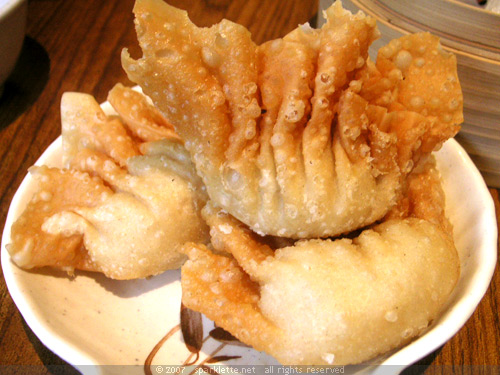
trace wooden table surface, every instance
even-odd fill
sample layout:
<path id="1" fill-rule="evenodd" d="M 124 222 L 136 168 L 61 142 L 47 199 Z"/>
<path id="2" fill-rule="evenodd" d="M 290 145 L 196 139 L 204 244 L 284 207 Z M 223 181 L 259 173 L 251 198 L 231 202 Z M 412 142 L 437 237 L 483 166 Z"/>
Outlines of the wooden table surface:
<path id="1" fill-rule="evenodd" d="M 10 202 L 28 168 L 60 133 L 60 120 L 59 105 L 62 93 L 66 91 L 78 91 L 93 94 L 100 103 L 105 100 L 109 89 L 117 82 L 131 85 L 120 65 L 120 52 L 124 46 L 130 48 L 132 56 L 139 56 L 132 16 L 133 0 L 29 0 L 27 36 L 19 64 L 5 90 L 6 94 L 0 101 L 0 179 L 1 213 L 0 222 L 3 227 Z M 500 277 L 497 269 L 490 288 L 474 314 L 463 328 L 444 346 L 409 369 L 407 373 L 439 374 L 443 373 L 500 374 L 500 327 L 498 311 L 500 304 Z M 257 43 L 283 36 L 299 24 L 312 20 L 317 12 L 317 0 L 192 0 L 188 2 L 169 0 L 171 4 L 188 10 L 192 20 L 200 26 L 207 26 L 226 18 L 248 27 Z M 9 295 L 4 279 L 0 276 L 0 373 L 73 373 L 74 371 L 42 344 L 24 321 Z M 499 197 L 497 189 L 489 189 L 495 201 L 499 217 Z"/>

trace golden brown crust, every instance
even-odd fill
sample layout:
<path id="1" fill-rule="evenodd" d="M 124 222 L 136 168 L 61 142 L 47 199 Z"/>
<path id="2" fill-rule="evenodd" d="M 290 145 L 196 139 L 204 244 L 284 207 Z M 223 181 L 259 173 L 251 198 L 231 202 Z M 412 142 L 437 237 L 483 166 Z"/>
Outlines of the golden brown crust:
<path id="1" fill-rule="evenodd" d="M 107 116 L 95 99 L 90 95 L 81 93 L 65 92 L 61 99 L 61 125 L 63 156 L 63 166 L 67 168 L 71 167 L 72 159 L 83 149 L 90 149 L 105 153 L 113 157 L 122 167 L 126 165 L 126 161 L 131 157 L 139 154 L 137 145 L 129 135 L 120 118 L 113 116 Z"/>
<path id="2" fill-rule="evenodd" d="M 179 250 L 185 241 L 208 242 L 208 229 L 201 216 L 201 209 L 207 199 L 204 187 L 178 137 L 171 137 L 169 129 L 167 140 L 150 141 L 151 124 L 142 120 L 155 118 L 157 112 L 148 113 L 153 107 L 145 104 L 147 99 L 141 94 L 129 95 L 127 103 L 133 105 L 135 99 L 143 110 L 135 125 L 136 136 L 130 135 L 121 118 L 116 116 L 106 116 L 93 97 L 85 94 L 65 93 L 62 102 L 63 152 L 65 165 L 71 169 L 35 167 L 31 170 L 38 183 L 33 198 L 12 227 L 12 241 L 8 248 L 14 262 L 24 268 L 50 266 L 71 272 L 76 269 L 100 272 L 111 278 L 120 279 L 142 278 L 160 273 L 167 269 L 179 268 L 186 258 Z M 129 90 L 118 87 L 120 91 L 118 97 Z"/>
<path id="3" fill-rule="evenodd" d="M 59 169 L 43 167 L 32 167 L 30 171 L 38 187 L 23 213 L 14 223 L 11 230 L 11 243 L 7 245 L 7 249 L 11 255 L 14 262 L 24 268 L 30 269 L 36 267 L 52 266 L 66 270 L 70 272 L 75 268 L 79 269 L 99 271 L 98 267 L 92 262 L 84 248 L 81 236 L 77 235 L 52 234 L 42 231 L 41 228 L 46 218 L 75 206 L 85 205 L 91 207 L 100 201 L 101 197 L 113 192 L 98 179 L 93 178 L 86 173 L 75 171 L 64 171 Z"/>
<path id="4" fill-rule="evenodd" d="M 430 157 L 420 161 L 416 167 L 408 177 L 403 188 L 403 196 L 394 208 L 386 215 L 385 220 L 395 218 L 414 217 L 424 219 L 440 227 L 442 231 L 446 233 L 453 239 L 453 227 L 446 216 L 445 211 L 446 204 L 444 191 L 441 185 L 441 177 L 436 167 L 434 157 Z"/>
<path id="5" fill-rule="evenodd" d="M 157 141 L 163 139 L 180 139 L 173 127 L 157 109 L 153 105 L 149 103 L 146 97 L 138 92 L 121 84 L 117 84 L 109 91 L 107 99 L 123 121 L 129 130 L 138 138 L 146 142 Z"/>
<path id="6" fill-rule="evenodd" d="M 463 98 L 459 81 L 456 72 L 456 59 L 455 55 L 444 50 L 440 44 L 439 38 L 428 33 L 418 33 L 396 39 L 380 49 L 377 59 L 377 67 L 384 77 L 400 76 L 393 95 L 395 103 L 409 110 L 414 111 L 434 121 L 432 135 L 439 138 L 454 135 L 458 130 L 457 125 L 463 121 Z M 440 135 L 444 130 L 446 134 Z"/>
<path id="7" fill-rule="evenodd" d="M 234 334 L 240 340 L 251 345 L 257 350 L 266 350 L 269 346 L 280 345 L 280 331 L 262 315 L 258 307 L 259 295 L 258 284 L 251 281 L 248 275 L 242 271 L 235 260 L 231 258 L 214 254 L 204 246 L 192 243 L 184 248 L 190 258 L 183 268 L 182 286 L 183 300 L 185 306 L 196 311 L 201 311 L 210 319 L 217 322 L 217 325 Z"/>
<path id="8" fill-rule="evenodd" d="M 112 193 L 102 198 L 91 207 L 83 205 L 69 207 L 46 218 L 41 228 L 42 232 L 67 235 L 82 234 L 85 247 L 92 260 L 106 276 L 116 279 L 125 279 L 140 278 L 158 274 L 166 270 L 179 268 L 186 258 L 179 251 L 181 246 L 188 241 L 206 242 L 207 230 L 199 212 L 203 199 L 189 186 L 189 182 L 167 168 L 156 168 L 158 156 L 143 155 L 128 159 L 135 164 L 132 168 L 123 169 L 116 164 L 112 158 L 92 150 L 85 149 L 81 151 L 73 160 L 75 167 L 83 171 L 89 171 L 106 185 L 111 187 Z"/>
<path id="9" fill-rule="evenodd" d="M 339 1 L 326 12 L 327 22 L 319 31 L 300 27 L 285 37 L 256 46 L 245 28 L 225 20 L 209 28 L 197 28 L 188 18 L 186 13 L 157 0 L 138 0 L 135 7 L 137 34 L 143 53 L 143 58 L 134 61 L 125 50 L 122 55 L 122 63 L 130 79 L 138 83 L 170 120 L 185 143 L 213 201 L 260 234 L 295 238 L 326 237 L 351 231 L 381 219 L 399 198 L 401 185 L 420 157 L 430 152 L 458 130 L 462 103 L 454 59 L 442 51 L 437 41 L 426 34 L 406 37 L 386 48 L 394 48 L 394 54 L 385 53 L 374 65 L 368 58 L 368 46 L 379 36 L 375 21 L 361 13 L 354 15 L 343 9 Z M 436 65 L 432 77 L 445 77 L 450 83 L 449 92 L 456 108 L 439 116 L 430 108 L 433 95 L 447 85 L 425 87 L 419 84 L 416 68 L 422 61 Z M 407 55 L 414 56 L 414 61 L 402 59 Z M 413 88 L 415 97 L 408 97 Z"/>
<path id="10" fill-rule="evenodd" d="M 242 341 L 273 356 L 284 365 L 340 365 L 360 363 L 404 344 L 424 331 L 441 310 L 458 279 L 459 259 L 450 237 L 428 221 L 415 218 L 391 220 L 362 232 L 360 236 L 352 240 L 301 240 L 293 246 L 277 249 L 274 255 L 264 256 L 270 249 L 247 235 L 235 219 L 219 211 L 211 214 L 211 231 L 214 248 L 230 251 L 234 259 L 212 253 L 200 245 L 187 245 L 184 249 L 190 259 L 182 268 L 183 304 L 203 313 Z M 229 263 L 237 272 L 236 282 L 227 285 Z"/>
<path id="11" fill-rule="evenodd" d="M 452 228 L 445 216 L 445 201 L 439 174 L 435 167 L 435 159 L 422 160 L 409 176 L 404 190 L 405 196 L 381 223 L 363 231 L 356 238 L 331 240 L 304 240 L 273 250 L 258 236 L 236 219 L 209 202 L 202 212 L 210 227 L 211 240 L 214 250 L 225 255 L 217 255 L 202 246 L 189 244 L 183 248 L 190 259 L 182 268 L 183 304 L 203 313 L 244 342 L 270 354 L 286 365 L 343 365 L 363 362 L 404 344 L 427 329 L 428 325 L 437 317 L 458 280 L 460 264 L 452 238 Z M 225 284 L 230 278 L 232 285 Z"/>

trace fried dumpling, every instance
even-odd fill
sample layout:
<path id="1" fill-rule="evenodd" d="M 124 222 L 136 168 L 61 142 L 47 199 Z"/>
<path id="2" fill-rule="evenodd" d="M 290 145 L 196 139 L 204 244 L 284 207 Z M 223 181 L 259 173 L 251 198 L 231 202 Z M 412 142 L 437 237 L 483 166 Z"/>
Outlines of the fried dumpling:
<path id="1" fill-rule="evenodd" d="M 297 238 L 326 237 L 348 232 L 370 224 L 382 218 L 401 196 L 401 183 L 422 155 L 430 152 L 455 133 L 461 120 L 462 96 L 456 75 L 455 57 L 443 51 L 429 35 L 410 36 L 390 46 L 395 51 L 373 64 L 368 57 L 368 47 L 379 35 L 375 20 L 360 13 L 354 15 L 343 9 L 339 1 L 326 11 L 327 23 L 317 31 L 304 25 L 282 38 L 258 46 L 253 43 L 249 32 L 243 27 L 225 20 L 209 28 L 197 28 L 188 18 L 186 13 L 168 5 L 161 0 L 137 0 L 134 10 L 137 34 L 144 56 L 134 61 L 124 49 L 122 56 L 122 64 L 130 79 L 139 85 L 171 122 L 188 150 L 213 202 L 260 234 Z M 448 77 L 448 100 L 454 104 L 453 116 L 438 116 L 429 110 L 434 92 L 442 86 L 426 88 L 414 81 L 422 60 L 435 66 L 434 75 Z M 427 50 L 419 49 L 425 41 Z M 432 90 L 427 96 L 421 91 Z"/>
<path id="2" fill-rule="evenodd" d="M 172 126 L 168 121 L 158 110 L 154 105 L 150 103 L 147 97 L 136 91 L 130 88 L 118 83 L 109 92 L 107 97 L 108 101 L 117 112 L 120 117 L 125 123 L 128 129 L 137 137 L 147 142 L 160 140 L 165 138 L 172 139 L 179 138 Z"/>
<path id="3" fill-rule="evenodd" d="M 12 261 L 20 267 L 28 269 L 39 267 L 49 266 L 71 272 L 75 269 L 88 270 L 99 270 L 94 264 L 83 246 L 82 236 L 77 235 L 50 235 L 42 230 L 42 226 L 45 220 L 58 212 L 67 210 L 74 206 L 82 206 L 91 207 L 97 204 L 102 196 L 106 196 L 112 193 L 111 189 L 103 184 L 98 178 L 93 178 L 87 174 L 74 170 L 65 170 L 43 166 L 41 167 L 31 167 L 29 171 L 37 188 L 27 206 L 11 227 L 11 242 L 5 246 L 11 256 Z"/>
<path id="4" fill-rule="evenodd" d="M 183 247 L 190 259 L 182 267 L 183 304 L 187 307 L 201 312 L 242 341 L 273 356 L 281 363 L 287 365 L 341 365 L 362 363 L 406 343 L 426 330 L 443 308 L 458 279 L 459 273 L 459 259 L 451 236 L 449 224 L 443 214 L 443 205 L 437 173 L 426 167 L 413 179 L 413 183 L 407 186 L 410 201 L 391 218 L 362 232 L 356 238 L 300 240 L 293 245 L 274 250 L 263 242 L 261 238 L 229 215 L 209 203 L 203 211 L 211 230 L 212 244 L 217 254 L 202 245 L 192 244 Z M 430 189 L 435 192 L 429 194 L 421 194 Z M 431 207 L 424 211 L 420 207 Z"/>
<path id="5" fill-rule="evenodd" d="M 93 96 L 83 93 L 78 93 L 68 92 L 63 94 L 61 101 L 61 131 L 63 155 L 63 168 L 71 168 L 73 159 L 83 150 L 94 150 L 108 155 L 112 158 L 121 166 L 125 166 L 129 158 L 140 154 L 137 143 L 129 136 L 122 120 L 116 116 L 107 116 Z"/>
<path id="6" fill-rule="evenodd" d="M 27 207 L 12 227 L 12 241 L 7 248 L 14 262 L 25 269 L 48 266 L 71 272 L 75 269 L 101 272 L 113 279 L 143 278 L 180 267 L 187 257 L 178 250 L 187 241 L 208 242 L 208 228 L 202 218 L 200 211 L 207 199 L 204 187 L 195 171 L 188 154 L 177 137 L 146 142 L 139 138 L 132 138 L 120 117 L 106 115 L 90 95 L 75 93 L 65 93 L 62 100 L 63 151 L 65 168 L 33 167 L 29 170 L 35 179 L 37 189 Z"/>

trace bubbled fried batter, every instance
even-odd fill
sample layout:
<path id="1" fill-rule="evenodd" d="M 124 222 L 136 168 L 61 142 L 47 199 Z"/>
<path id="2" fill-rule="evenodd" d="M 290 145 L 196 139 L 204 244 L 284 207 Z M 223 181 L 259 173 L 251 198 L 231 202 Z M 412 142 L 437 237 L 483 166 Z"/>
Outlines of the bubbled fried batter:
<path id="1" fill-rule="evenodd" d="M 280 248 L 274 252 L 243 224 L 209 203 L 204 210 L 204 215 L 211 229 L 212 244 L 216 251 L 230 252 L 234 259 L 214 254 L 204 246 L 192 244 L 183 248 L 190 259 L 182 268 L 183 304 L 201 312 L 242 341 L 273 356 L 284 365 L 341 365 L 361 363 L 406 343 L 426 330 L 443 308 L 459 277 L 459 260 L 448 226 L 438 225 L 445 220 L 443 195 L 432 163 L 422 168 L 408 189 L 417 192 L 408 196 L 410 209 L 364 231 L 354 239 L 300 240 L 293 245 Z M 430 203 L 432 208 L 425 210 L 415 208 Z M 418 193 L 425 190 L 433 192 L 425 195 Z M 236 294 L 243 302 L 233 299 Z"/>
<path id="2" fill-rule="evenodd" d="M 65 92 L 61 99 L 61 126 L 63 157 L 63 167 L 70 168 L 74 157 L 83 149 L 92 149 L 109 155 L 117 161 L 121 166 L 125 165 L 128 158 L 139 154 L 138 148 L 136 143 L 128 134 L 121 119 L 115 116 L 107 116 L 93 96 L 87 94 L 70 92 Z"/>
<path id="3" fill-rule="evenodd" d="M 172 139 L 179 138 L 172 126 L 158 110 L 153 105 L 149 103 L 146 97 L 140 93 L 130 88 L 118 83 L 109 91 L 107 99 L 131 132 L 138 138 L 148 142 L 155 141 L 167 138 Z"/>
<path id="4" fill-rule="evenodd" d="M 185 241 L 207 242 L 208 229 L 199 212 L 207 200 L 204 186 L 197 175 L 186 151 L 176 135 L 154 141 L 149 137 L 151 129 L 160 129 L 160 123 L 151 128 L 151 123 L 142 119 L 156 119 L 156 112 L 146 113 L 153 108 L 140 93 L 132 94 L 125 88 L 118 86 L 120 92 L 129 92 L 127 104 L 142 106 L 141 115 L 135 125 L 135 135 L 130 134 L 122 119 L 117 116 L 106 116 L 92 96 L 76 93 L 64 93 L 62 101 L 62 130 L 64 163 L 67 169 L 34 167 L 30 170 L 37 182 L 35 194 L 12 228 L 12 241 L 7 248 L 14 262 L 25 269 L 48 266 L 71 272 L 75 269 L 100 272 L 111 278 L 118 279 L 142 278 L 180 267 L 187 257 L 178 251 Z M 157 132 L 154 137 L 159 137 L 162 132 Z M 113 96 L 118 97 L 115 89 Z"/>
<path id="5" fill-rule="evenodd" d="M 387 108 L 391 111 L 405 111 L 417 113 L 423 116 L 428 123 L 424 136 L 418 139 L 422 152 L 428 153 L 440 147 L 443 142 L 457 133 L 463 120 L 463 97 L 456 70 L 456 58 L 454 54 L 444 50 L 440 43 L 439 38 L 428 33 L 417 33 L 396 39 L 380 49 L 377 57 L 376 66 L 369 64 L 360 71 L 357 77 L 362 83 L 360 95 L 364 97 L 372 104 L 377 104 Z"/>
<path id="6" fill-rule="evenodd" d="M 185 260 L 185 256 L 178 251 L 184 242 L 189 241 L 206 242 L 207 228 L 198 213 L 205 200 L 189 187 L 189 182 L 167 168 L 157 168 L 158 161 L 151 160 L 159 157 L 146 155 L 129 159 L 127 169 L 120 168 L 111 158 L 90 150 L 84 150 L 73 160 L 78 169 L 88 171 L 98 176 L 107 185 L 112 187 L 114 192 L 93 207 L 74 206 L 56 213 L 45 219 L 40 230 L 55 235 L 82 235 L 85 248 L 93 261 L 106 276 L 116 279 L 140 278 L 158 274 L 166 270 L 179 268 Z"/>
<path id="7" fill-rule="evenodd" d="M 75 235 L 54 235 L 41 230 L 42 225 L 47 218 L 61 211 L 67 210 L 74 206 L 82 206 L 93 207 L 113 192 L 97 178 L 93 178 L 86 173 L 73 170 L 69 171 L 43 166 L 30 168 L 30 172 L 34 178 L 37 188 L 23 213 L 13 224 L 11 230 L 11 243 L 6 246 L 13 260 L 18 266 L 28 269 L 46 266 L 51 266 L 71 272 L 75 269 L 92 270 L 98 270 L 98 268 L 92 261 L 84 247 L 81 236 Z"/>
<path id="8" fill-rule="evenodd" d="M 456 63 L 431 39 L 424 35 L 406 37 L 400 40 L 401 48 L 416 57 L 424 44 L 429 48 L 417 57 L 436 66 L 433 74 L 448 77 L 453 83 L 449 91 L 456 115 L 446 122 L 427 108 L 431 97 L 443 87 L 429 86 L 425 96 L 412 66 L 421 64 L 398 60 L 396 52 L 373 63 L 368 58 L 368 47 L 379 34 L 374 19 L 361 13 L 353 15 L 336 2 L 326 13 L 327 23 L 317 31 L 303 25 L 283 38 L 255 46 L 247 29 L 226 20 L 209 28 L 198 28 L 189 20 L 187 13 L 165 4 L 162 0 L 138 0 L 134 8 L 137 34 L 144 55 L 136 61 L 123 50 L 122 63 L 130 79 L 137 82 L 172 123 L 184 141 L 212 201 L 259 234 L 297 238 L 326 237 L 352 231 L 381 219 L 400 198 L 405 178 L 420 158 L 438 147 L 458 130 L 462 100 L 456 76 Z M 406 94 L 415 88 L 415 96 L 425 101 L 422 106 Z"/>
<path id="9" fill-rule="evenodd" d="M 441 177 L 436 167 L 436 163 L 434 157 L 429 157 L 424 160 L 421 160 L 405 182 L 403 189 L 403 195 L 396 205 L 389 212 L 383 220 L 387 220 L 396 218 L 413 217 L 422 218 L 438 226 L 451 237 L 453 237 L 453 228 L 445 214 L 445 195 L 441 185 Z"/>

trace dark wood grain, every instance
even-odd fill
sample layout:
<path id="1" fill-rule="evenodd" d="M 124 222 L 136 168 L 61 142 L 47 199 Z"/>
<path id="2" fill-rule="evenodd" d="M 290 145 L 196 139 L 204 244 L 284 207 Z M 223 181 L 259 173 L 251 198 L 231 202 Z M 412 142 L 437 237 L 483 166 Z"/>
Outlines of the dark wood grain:
<path id="1" fill-rule="evenodd" d="M 14 87 L 13 91 L 20 98 L 13 98 L 7 111 L 23 110 L 17 118 L 0 128 L 0 222 L 3 228 L 9 204 L 28 168 L 60 133 L 59 105 L 62 93 L 66 91 L 79 91 L 93 94 L 100 103 L 105 100 L 109 89 L 117 82 L 131 85 L 120 66 L 120 50 L 127 46 L 134 57 L 139 55 L 132 18 L 133 0 L 30 0 L 29 5 L 27 33 L 29 38 L 27 46 L 46 53 L 47 76 L 38 72 L 43 66 L 43 54 L 33 50 L 27 52 L 27 56 L 39 56 L 25 61 L 34 79 Z M 406 373 L 449 374 L 455 373 L 472 374 L 498 374 L 500 370 L 500 327 L 498 311 L 500 305 L 498 264 L 493 281 L 479 307 L 463 328 L 439 350 L 409 369 Z M 192 0 L 188 2 L 180 0 L 169 0 L 171 4 L 188 10 L 193 21 L 200 26 L 207 26 L 226 18 L 248 27 L 257 43 L 280 37 L 298 25 L 311 19 L 317 13 L 317 0 Z M 11 299 L 2 276 L 0 280 L 0 373 L 73 373 L 72 368 L 63 366 L 64 362 L 45 348 L 26 324 Z M 500 210 L 498 189 L 489 189 L 496 203 L 498 217 Z M 39 96 L 32 102 L 22 107 L 22 99 L 35 93 Z M 32 76 L 24 72 L 19 79 Z M 6 102 L 2 99 L 0 109 Z"/>

